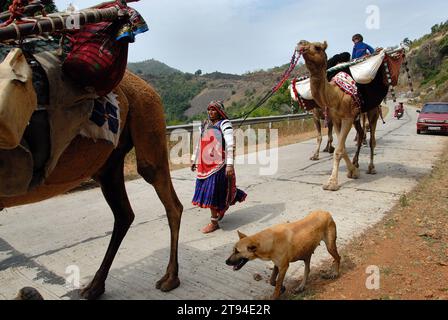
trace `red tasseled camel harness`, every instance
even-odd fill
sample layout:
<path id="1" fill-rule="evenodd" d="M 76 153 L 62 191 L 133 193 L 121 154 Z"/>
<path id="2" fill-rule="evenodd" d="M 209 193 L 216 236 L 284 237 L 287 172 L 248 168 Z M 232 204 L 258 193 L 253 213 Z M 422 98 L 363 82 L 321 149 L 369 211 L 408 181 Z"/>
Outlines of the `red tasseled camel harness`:
<path id="1" fill-rule="evenodd" d="M 15 20 L 17 23 L 26 22 L 32 22 L 35 20 L 26 19 L 24 19 L 28 21 L 22 21 L 22 20 L 25 16 L 25 7 L 30 4 L 34 1 L 24 0 L 13 0 L 12 4 L 9 6 L 8 10 L 11 14 L 8 20 L 0 25 L 0 27 L 4 27 L 9 25 L 13 23 Z M 46 13 L 42 5 L 42 15 L 46 17 Z"/>

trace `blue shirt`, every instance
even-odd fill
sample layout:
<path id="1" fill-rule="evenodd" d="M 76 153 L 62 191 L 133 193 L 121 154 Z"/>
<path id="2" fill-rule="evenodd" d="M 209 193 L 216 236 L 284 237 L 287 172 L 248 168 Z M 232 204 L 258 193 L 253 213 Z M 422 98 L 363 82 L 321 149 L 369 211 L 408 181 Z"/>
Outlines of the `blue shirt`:
<path id="1" fill-rule="evenodd" d="M 354 45 L 354 46 L 352 54 L 352 59 L 356 59 L 361 57 L 365 55 L 367 52 L 368 51 L 372 54 L 375 50 L 370 46 L 367 44 L 363 42 L 359 42 Z"/>

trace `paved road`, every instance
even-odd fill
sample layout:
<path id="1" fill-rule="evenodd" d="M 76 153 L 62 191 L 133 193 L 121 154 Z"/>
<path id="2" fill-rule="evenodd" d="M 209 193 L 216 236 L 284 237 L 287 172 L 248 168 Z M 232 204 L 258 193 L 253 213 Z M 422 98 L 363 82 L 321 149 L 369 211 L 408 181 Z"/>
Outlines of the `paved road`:
<path id="1" fill-rule="evenodd" d="M 298 219 L 315 209 L 325 209 L 332 213 L 338 227 L 338 246 L 342 245 L 382 218 L 404 193 L 411 190 L 431 169 L 448 137 L 415 134 L 416 112 L 409 107 L 401 121 L 388 118 L 386 125 L 379 124 L 376 158 L 377 175 L 371 176 L 365 173 L 368 162 L 368 148 L 363 148 L 360 160 L 362 174 L 359 180 L 346 179 L 345 163 L 341 166 L 340 191 L 334 192 L 323 191 L 321 186 L 328 178 L 331 168 L 331 158 L 325 154 L 318 163 L 308 160 L 315 145 L 314 140 L 279 148 L 279 171 L 273 176 L 260 176 L 258 165 L 237 166 L 238 185 L 249 194 L 246 202 L 232 208 L 221 224 L 222 229 L 210 235 L 203 235 L 199 229 L 208 222 L 209 212 L 190 206 L 195 176 L 187 169 L 173 172 L 173 180 L 178 194 L 185 207 L 181 229 L 180 248 L 180 270 L 181 286 L 170 293 L 162 293 L 153 287 L 165 270 L 169 251 L 169 231 L 163 208 L 153 189 L 140 179 L 129 183 L 127 189 L 136 214 L 136 219 L 116 258 L 107 283 L 104 299 L 250 299 L 263 298 L 271 294 L 273 289 L 267 282 L 270 272 L 271 262 L 252 261 L 236 273 L 224 263 L 237 239 L 237 229 L 250 234 L 275 224 Z M 46 299 L 64 299 L 75 298 L 70 288 L 65 285 L 66 276 L 74 274 L 72 265 L 79 266 L 81 285 L 86 284 L 99 266 L 109 240 L 113 222 L 112 216 L 98 189 L 63 196 L 36 204 L 9 209 L 0 214 L 0 299 L 8 299 L 14 296 L 19 288 L 30 285 L 38 288 Z M 316 272 L 319 262 L 330 257 L 321 245 L 312 257 L 312 271 Z M 288 280 L 301 279 L 304 263 L 296 262 L 287 273 Z M 353 132 L 349 139 L 349 153 L 354 154 Z M 258 272 L 263 278 L 256 282 L 253 277 Z"/>

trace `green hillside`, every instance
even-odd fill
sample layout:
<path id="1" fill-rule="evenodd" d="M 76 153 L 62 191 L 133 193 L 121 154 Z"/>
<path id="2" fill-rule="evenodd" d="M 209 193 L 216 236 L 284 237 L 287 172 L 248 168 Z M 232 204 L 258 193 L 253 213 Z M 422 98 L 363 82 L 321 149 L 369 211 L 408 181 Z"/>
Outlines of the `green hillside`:
<path id="1" fill-rule="evenodd" d="M 132 63 L 128 63 L 128 68 L 133 72 L 139 75 L 145 74 L 148 75 L 159 76 L 177 74 L 181 74 L 182 72 L 154 59 L 150 59 L 142 62 Z"/>
<path id="2" fill-rule="evenodd" d="M 203 119 L 206 115 L 206 105 L 212 100 L 223 100 L 230 116 L 235 119 L 254 107 L 257 102 L 275 85 L 288 65 L 285 65 L 267 70 L 247 73 L 243 75 L 228 74 L 219 72 L 204 74 L 199 70 L 193 74 L 182 72 L 156 60 L 152 59 L 146 61 L 128 64 L 129 68 L 156 88 L 163 100 L 167 121 L 170 125 L 190 122 L 194 120 Z M 289 82 L 264 105 L 255 111 L 251 116 L 263 116 L 291 113 L 291 100 L 288 89 Z M 299 66 L 295 74 L 301 74 L 305 73 L 304 66 Z"/>
<path id="3" fill-rule="evenodd" d="M 418 39 L 409 42 L 411 50 L 408 55 L 408 59 L 412 77 L 418 96 L 415 102 L 440 101 L 448 101 L 448 21 L 435 25 L 431 28 L 431 32 Z"/>

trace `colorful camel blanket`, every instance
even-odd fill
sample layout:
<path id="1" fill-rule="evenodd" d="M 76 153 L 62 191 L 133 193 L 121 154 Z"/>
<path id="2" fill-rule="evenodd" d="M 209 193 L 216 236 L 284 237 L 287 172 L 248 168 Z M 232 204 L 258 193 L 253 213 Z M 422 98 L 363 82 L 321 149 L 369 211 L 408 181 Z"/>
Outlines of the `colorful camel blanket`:
<path id="1" fill-rule="evenodd" d="M 348 74 L 344 72 L 339 72 L 330 82 L 335 84 L 339 87 L 347 94 L 351 96 L 357 105 L 358 108 L 361 108 L 362 104 L 356 83 L 352 77 Z"/>
<path id="2" fill-rule="evenodd" d="M 117 95 L 113 93 L 109 93 L 108 95 L 95 99 L 92 113 L 88 122 L 83 125 L 79 134 L 95 141 L 99 139 L 105 140 L 111 142 L 116 148 L 118 144 L 120 135 L 120 122 L 121 124 L 119 104 L 117 99 Z"/>
<path id="3" fill-rule="evenodd" d="M 129 15 L 129 22 L 124 25 L 119 29 L 116 40 L 126 39 L 129 42 L 134 43 L 136 35 L 146 32 L 149 30 L 148 26 L 143 17 L 134 9 L 127 7 L 126 9 Z"/>
<path id="4" fill-rule="evenodd" d="M 291 85 L 289 87 L 292 99 L 295 101 L 297 101 L 301 109 L 308 111 L 313 110 L 318 105 L 314 101 L 312 96 L 310 84 L 310 77 L 304 77 L 302 78 L 294 78 Z"/>

